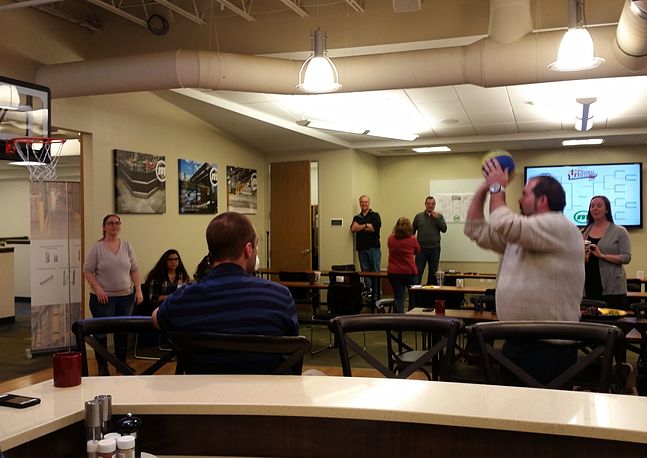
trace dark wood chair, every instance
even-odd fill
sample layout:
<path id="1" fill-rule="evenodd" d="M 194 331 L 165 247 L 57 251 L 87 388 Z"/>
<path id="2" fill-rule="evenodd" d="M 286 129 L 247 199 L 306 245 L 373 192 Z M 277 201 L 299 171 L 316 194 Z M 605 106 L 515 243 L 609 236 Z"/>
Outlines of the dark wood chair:
<path id="1" fill-rule="evenodd" d="M 171 351 L 167 352 L 159 359 L 139 374 L 129 366 L 121 361 L 93 336 L 97 334 L 124 333 L 142 333 L 155 331 L 152 321 L 151 316 L 132 316 L 128 317 L 110 317 L 79 320 L 72 324 L 72 330 L 76 337 L 77 350 L 82 354 L 82 376 L 88 376 L 87 345 L 104 358 L 123 375 L 149 375 L 153 374 L 166 364 L 173 360 L 176 352 Z"/>
<path id="2" fill-rule="evenodd" d="M 355 272 L 356 268 L 354 264 L 343 264 L 339 265 L 332 265 L 331 268 L 332 271 L 347 272 Z"/>
<path id="3" fill-rule="evenodd" d="M 634 314 L 637 319 L 647 319 L 647 302 L 639 302 L 637 303 L 633 303 L 630 307 Z"/>
<path id="4" fill-rule="evenodd" d="M 311 304 L 316 295 L 318 298 L 318 291 L 305 288 L 288 288 L 296 304 Z M 282 282 L 286 281 L 295 282 L 310 282 L 310 273 L 303 271 L 279 271 L 279 281 Z"/>
<path id="5" fill-rule="evenodd" d="M 177 374 L 273 374 L 300 375 L 302 371 L 303 357 L 312 348 L 309 340 L 303 336 L 276 336 L 227 334 L 203 332 L 186 332 L 168 331 L 168 337 L 171 344 L 178 356 Z"/>
<path id="6" fill-rule="evenodd" d="M 335 334 L 344 376 L 352 377 L 351 351 L 369 364 L 387 378 L 407 378 L 420 369 L 431 380 L 444 380 L 448 378 L 454 360 L 457 336 L 464 327 L 462 320 L 446 317 L 394 314 L 364 314 L 334 317 L 330 323 L 330 329 Z M 386 333 L 386 364 L 353 339 L 353 334 L 366 332 L 379 331 Z M 402 340 L 405 332 L 421 332 L 430 344 L 426 349 L 416 350 Z M 431 367 L 431 375 L 428 371 L 427 367 Z"/>
<path id="7" fill-rule="evenodd" d="M 580 322 L 532 321 L 504 322 L 477 323 L 468 327 L 467 331 L 477 342 L 486 383 L 503 385 L 512 384 L 538 388 L 563 389 L 572 389 L 574 385 L 601 392 L 609 392 L 613 381 L 615 391 L 620 393 L 625 384 L 620 370 L 621 364 L 616 364 L 615 378 L 612 376 L 613 360 L 624 361 L 622 354 L 624 334 L 618 326 L 608 324 Z M 578 350 L 576 362 L 547 383 L 543 384 L 504 355 L 497 342 L 509 339 L 519 342 L 529 342 L 551 340 L 573 341 Z M 515 381 L 506 380 L 506 374 L 511 374 L 507 377 Z"/>
<path id="8" fill-rule="evenodd" d="M 327 302 L 328 314 L 332 317 L 343 315 L 357 314 L 364 308 L 363 285 L 360 277 L 357 272 L 332 271 L 328 272 L 329 282 L 327 293 Z"/>

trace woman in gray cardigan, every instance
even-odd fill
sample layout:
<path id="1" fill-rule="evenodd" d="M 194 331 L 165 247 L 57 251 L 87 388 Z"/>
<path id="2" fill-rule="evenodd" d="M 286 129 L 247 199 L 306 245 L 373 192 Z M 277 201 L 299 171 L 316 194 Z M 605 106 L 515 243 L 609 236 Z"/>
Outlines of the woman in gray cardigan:
<path id="1" fill-rule="evenodd" d="M 614 224 L 610 202 L 606 196 L 595 196 L 590 200 L 587 225 L 583 233 L 584 239 L 591 241 L 589 259 L 585 263 L 585 298 L 604 300 L 610 307 L 619 308 L 626 308 L 627 283 L 623 265 L 629 263 L 631 259 L 631 244 L 628 232 L 625 228 Z"/>

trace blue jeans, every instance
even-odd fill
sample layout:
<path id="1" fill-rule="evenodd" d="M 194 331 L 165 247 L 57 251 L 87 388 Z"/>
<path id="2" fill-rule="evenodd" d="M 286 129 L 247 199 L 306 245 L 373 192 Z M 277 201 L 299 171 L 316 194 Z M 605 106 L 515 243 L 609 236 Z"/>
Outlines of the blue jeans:
<path id="1" fill-rule="evenodd" d="M 441 249 L 440 246 L 433 248 L 421 248 L 421 250 L 416 257 L 416 264 L 418 272 L 417 284 L 422 284 L 422 279 L 425 268 L 425 265 L 428 265 L 427 285 L 433 285 L 437 284 L 435 275 L 438 269 Z"/>
<path id="2" fill-rule="evenodd" d="M 393 290 L 396 307 L 395 308 L 397 313 L 404 313 L 404 301 L 405 293 L 411 285 L 413 285 L 415 280 L 417 276 L 412 274 L 393 274 L 389 273 L 388 278 Z"/>
<path id="3" fill-rule="evenodd" d="M 100 304 L 97 295 L 90 293 L 89 307 L 94 318 L 104 317 L 125 316 L 131 316 L 134 304 L 134 293 L 126 296 L 118 296 L 108 297 L 108 304 Z M 127 356 L 128 334 L 114 334 L 115 356 L 126 364 Z M 107 334 L 95 334 L 94 338 L 107 348 Z M 100 372 L 103 368 L 107 368 L 106 360 L 98 354 L 95 354 Z"/>
<path id="4" fill-rule="evenodd" d="M 368 271 L 379 272 L 381 264 L 381 251 L 379 247 L 375 247 L 364 250 L 359 250 L 358 255 L 361 271 Z M 365 277 L 364 282 L 366 289 L 370 288 L 375 285 L 374 291 L 379 291 L 379 278 L 371 278 Z"/>

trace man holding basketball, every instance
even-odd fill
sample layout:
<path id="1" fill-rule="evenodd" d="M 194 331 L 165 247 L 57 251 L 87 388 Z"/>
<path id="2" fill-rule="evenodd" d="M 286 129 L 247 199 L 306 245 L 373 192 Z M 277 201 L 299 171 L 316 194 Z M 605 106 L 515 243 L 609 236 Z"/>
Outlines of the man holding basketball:
<path id="1" fill-rule="evenodd" d="M 496 309 L 499 321 L 533 320 L 579 321 L 584 279 L 584 248 L 579 230 L 562 214 L 566 203 L 565 193 L 560 183 L 551 176 L 538 176 L 528 181 L 519 200 L 521 215 L 513 213 L 506 205 L 505 190 L 509 180 L 507 167 L 504 171 L 496 159 L 490 159 L 483 167 L 484 181 L 476 191 L 468 211 L 464 233 L 480 246 L 502 254 L 496 286 Z M 534 342 L 529 344 L 507 341 L 503 350 L 505 354 L 540 381 L 545 382 L 552 380 L 554 374 L 561 373 L 562 363 L 569 365 L 576 359 L 577 349 L 572 345 L 557 345 L 545 342 Z M 490 196 L 490 211 L 489 222 L 484 219 L 484 205 L 488 192 Z M 553 361 L 556 365 L 545 364 L 547 360 Z"/>

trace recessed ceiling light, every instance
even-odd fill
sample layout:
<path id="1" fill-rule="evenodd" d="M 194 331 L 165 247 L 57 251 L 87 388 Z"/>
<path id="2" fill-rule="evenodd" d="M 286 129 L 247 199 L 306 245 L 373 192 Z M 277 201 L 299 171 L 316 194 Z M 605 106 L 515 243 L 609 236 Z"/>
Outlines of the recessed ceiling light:
<path id="1" fill-rule="evenodd" d="M 562 143 L 563 146 L 569 146 L 592 145 L 598 145 L 603 143 L 604 139 L 593 138 L 591 139 L 579 139 L 563 140 Z"/>
<path id="2" fill-rule="evenodd" d="M 444 118 L 446 119 L 441 119 L 439 122 L 443 124 L 455 124 L 459 122 L 457 119 L 451 118 Z"/>
<path id="3" fill-rule="evenodd" d="M 416 152 L 420 153 L 441 152 L 450 152 L 451 150 L 452 149 L 447 146 L 433 146 L 429 147 L 423 147 L 411 148 Z"/>

